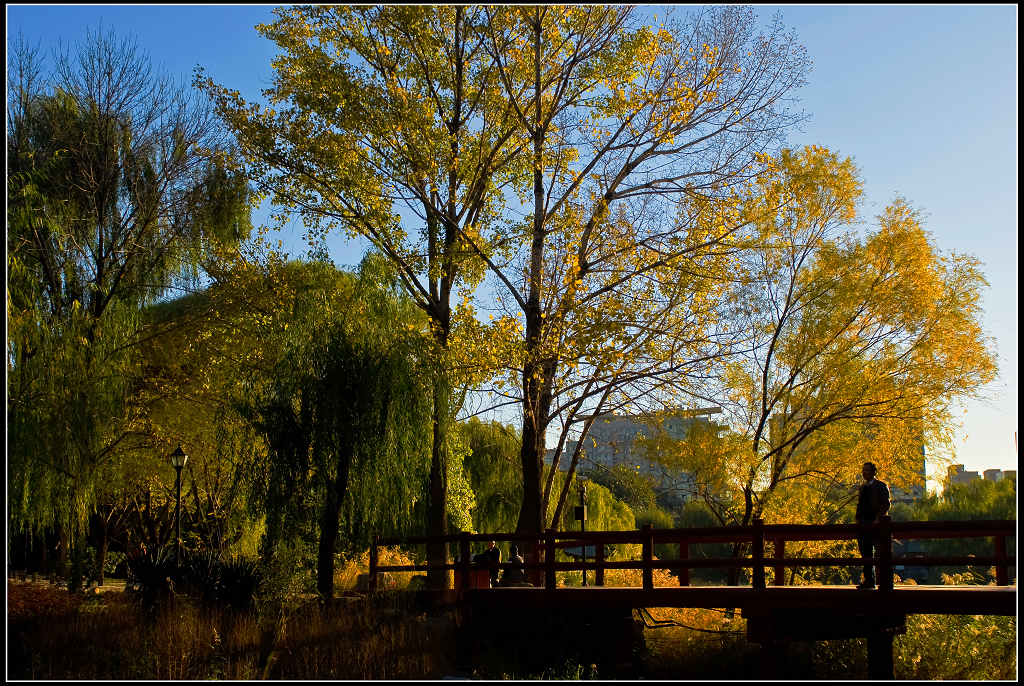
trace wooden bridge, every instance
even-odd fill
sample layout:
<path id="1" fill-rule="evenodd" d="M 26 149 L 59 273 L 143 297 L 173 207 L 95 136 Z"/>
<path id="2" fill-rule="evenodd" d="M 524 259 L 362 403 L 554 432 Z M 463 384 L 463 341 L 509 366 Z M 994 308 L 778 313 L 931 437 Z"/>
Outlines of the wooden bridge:
<path id="1" fill-rule="evenodd" d="M 971 614 L 1016 615 L 1016 585 L 1010 585 L 1011 570 L 1015 571 L 1015 555 L 1008 554 L 1007 539 L 1016 537 L 1016 520 L 937 522 L 893 522 L 887 516 L 875 525 L 766 525 L 758 519 L 751 526 L 641 530 L 606 532 L 564 532 L 548 530 L 540 536 L 505 533 L 452 535 L 374 541 L 370 551 L 369 591 L 379 590 L 383 573 L 454 570 L 455 588 L 441 592 L 444 599 L 488 613 L 531 610 L 557 613 L 567 610 L 629 611 L 635 608 L 739 608 L 747 621 L 748 639 L 767 645 L 780 641 L 867 637 L 872 676 L 892 678 L 892 636 L 904 632 L 907 614 Z M 491 587 L 484 575 L 482 584 L 470 557 L 472 543 L 515 541 L 526 554 L 526 571 L 533 584 L 525 587 Z M 901 565 L 918 567 L 953 566 L 996 567 L 996 585 L 931 586 L 894 584 L 895 568 Z M 854 579 L 864 564 L 876 565 L 878 588 L 864 591 L 848 585 L 786 585 L 787 568 L 854 566 Z M 869 531 L 879 541 L 876 557 L 787 557 L 787 545 L 794 542 L 855 540 Z M 458 549 L 458 560 L 441 565 L 380 565 L 377 548 L 384 546 L 446 543 Z M 953 556 L 893 555 L 894 543 L 920 539 L 948 539 L 952 538 L 982 539 L 977 555 Z M 690 571 L 696 568 L 750 569 L 748 586 L 691 586 Z M 746 553 L 739 557 L 699 558 L 691 555 L 691 545 L 725 543 L 744 546 Z M 640 569 L 641 585 L 632 587 L 605 585 L 606 570 Z M 583 571 L 583 584 L 592 570 L 593 586 L 558 585 L 558 572 Z M 606 559 L 609 546 L 632 546 L 639 559 Z M 654 586 L 655 569 L 672 570 L 678 577 L 678 585 Z M 655 546 L 667 546 L 678 554 L 672 559 L 655 559 Z M 574 552 L 576 559 L 559 559 L 558 551 Z"/>

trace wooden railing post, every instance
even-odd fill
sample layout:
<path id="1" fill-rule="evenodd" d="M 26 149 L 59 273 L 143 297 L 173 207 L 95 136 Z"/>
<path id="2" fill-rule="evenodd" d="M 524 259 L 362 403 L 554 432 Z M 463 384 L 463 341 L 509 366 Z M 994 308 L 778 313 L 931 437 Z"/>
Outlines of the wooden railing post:
<path id="1" fill-rule="evenodd" d="M 890 591 L 894 588 L 892 557 L 892 535 L 891 518 L 887 515 L 881 515 L 878 527 L 878 556 L 879 590 Z"/>
<path id="2" fill-rule="evenodd" d="M 596 565 L 595 574 L 595 586 L 604 586 L 604 562 L 605 556 L 604 543 L 598 542 L 595 549 L 595 561 Z"/>
<path id="3" fill-rule="evenodd" d="M 997 558 L 996 571 L 997 586 L 1009 586 L 1007 555 L 1006 539 L 1005 535 L 1000 534 L 995 537 L 995 553 Z"/>
<path id="4" fill-rule="evenodd" d="M 690 569 L 687 565 L 680 568 L 679 581 L 679 586 L 689 586 L 690 582 Z M 685 539 L 679 543 L 679 558 L 684 561 L 689 561 L 689 541 Z"/>
<path id="5" fill-rule="evenodd" d="M 785 566 L 782 561 L 785 556 L 785 539 L 776 536 L 773 540 L 773 555 L 775 562 L 773 567 L 774 573 L 773 586 L 785 586 Z"/>
<path id="6" fill-rule="evenodd" d="M 459 541 L 460 559 L 461 581 L 457 586 L 459 591 L 463 591 L 470 588 L 470 575 L 471 571 L 469 534 L 466 532 L 462 532 Z"/>
<path id="7" fill-rule="evenodd" d="M 752 585 L 755 590 L 764 590 L 766 586 L 765 582 L 764 563 L 764 542 L 763 519 L 759 518 L 754 518 L 753 522 L 752 545 Z"/>
<path id="8" fill-rule="evenodd" d="M 653 589 L 653 536 L 651 524 L 644 524 L 642 528 L 642 546 L 643 566 L 642 571 L 643 587 L 646 591 Z"/>
<path id="9" fill-rule="evenodd" d="M 379 536 L 375 535 L 371 544 L 369 558 L 368 581 L 368 592 L 372 594 L 376 592 L 378 587 L 378 552 Z"/>
<path id="10" fill-rule="evenodd" d="M 554 531 L 550 528 L 545 531 L 545 588 L 551 590 L 555 589 L 557 585 L 554 566 L 555 560 L 555 538 Z"/>

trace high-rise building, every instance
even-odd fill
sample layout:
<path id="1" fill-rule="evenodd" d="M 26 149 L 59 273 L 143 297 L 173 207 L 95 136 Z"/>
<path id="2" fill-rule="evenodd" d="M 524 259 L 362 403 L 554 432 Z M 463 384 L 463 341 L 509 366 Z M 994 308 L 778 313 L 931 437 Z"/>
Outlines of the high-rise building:
<path id="1" fill-rule="evenodd" d="M 685 501 L 693 492 L 693 481 L 690 475 L 680 470 L 671 469 L 657 462 L 649 460 L 635 444 L 639 436 L 653 437 L 659 429 L 664 430 L 671 438 L 679 440 L 685 438 L 692 427 L 698 424 L 723 429 L 710 420 L 709 416 L 722 412 L 721 408 L 712 407 L 681 411 L 665 417 L 645 415 L 620 415 L 610 414 L 598 417 L 592 425 L 584 443 L 585 457 L 579 466 L 580 473 L 584 474 L 621 465 L 625 465 L 640 474 L 654 479 L 655 489 L 670 500 Z M 576 442 L 567 442 L 563 455 L 571 455 L 575 450 Z M 551 465 L 554 450 L 548 450 L 545 457 L 546 464 Z"/>
<path id="2" fill-rule="evenodd" d="M 967 484 L 982 478 L 987 481 L 998 482 L 1005 479 L 1013 482 L 1015 489 L 1016 483 L 1016 470 L 1001 470 L 995 468 L 984 470 L 980 476 L 978 471 L 967 471 L 962 463 L 949 466 L 947 474 L 947 481 L 949 485 L 958 484 Z"/>
<path id="3" fill-rule="evenodd" d="M 949 467 L 947 471 L 948 479 L 948 484 L 966 484 L 972 481 L 980 478 L 979 472 L 975 471 L 966 471 L 963 464 L 954 464 Z"/>
<path id="4" fill-rule="evenodd" d="M 984 479 L 990 481 L 996 482 L 1001 480 L 1004 476 L 1003 470 L 998 469 L 987 469 L 982 472 Z"/>

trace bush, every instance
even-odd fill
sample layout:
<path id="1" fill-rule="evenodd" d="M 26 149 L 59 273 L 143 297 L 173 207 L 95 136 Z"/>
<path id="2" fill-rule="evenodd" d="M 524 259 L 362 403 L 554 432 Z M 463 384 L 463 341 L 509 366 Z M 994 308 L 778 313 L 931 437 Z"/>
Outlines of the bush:
<path id="1" fill-rule="evenodd" d="M 637 528 L 642 528 L 643 525 L 648 524 L 657 529 L 670 529 L 675 527 L 675 521 L 671 514 L 656 506 L 645 509 L 636 511 L 636 522 Z"/>
<path id="2" fill-rule="evenodd" d="M 1015 680 L 1017 664 L 1016 659 L 1017 634 L 1015 617 L 956 615 L 912 615 L 907 617 L 907 633 L 895 640 L 894 653 L 897 678 L 912 680 L 956 679 L 961 680 Z"/>
<path id="3" fill-rule="evenodd" d="M 238 610 L 248 609 L 252 607 L 261 581 L 261 575 L 256 561 L 238 556 L 224 559 L 212 551 L 190 555 L 186 560 L 182 569 L 181 578 L 184 587 L 201 598 L 207 605 L 226 605 Z"/>
<path id="4" fill-rule="evenodd" d="M 126 591 L 138 594 L 144 607 L 151 609 L 174 595 L 177 567 L 173 551 L 165 547 L 155 547 L 125 557 L 128 575 Z"/>
<path id="5" fill-rule="evenodd" d="M 253 607 L 256 595 L 262 582 L 262 577 L 256 560 L 238 556 L 234 556 L 222 562 L 220 567 L 222 596 L 220 600 L 233 608 L 241 610 Z"/>

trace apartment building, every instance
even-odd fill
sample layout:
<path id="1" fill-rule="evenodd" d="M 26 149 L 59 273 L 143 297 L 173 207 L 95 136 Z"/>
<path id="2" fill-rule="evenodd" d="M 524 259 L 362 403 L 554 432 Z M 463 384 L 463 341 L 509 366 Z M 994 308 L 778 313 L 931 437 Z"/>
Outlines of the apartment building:
<path id="1" fill-rule="evenodd" d="M 719 427 L 709 417 L 722 412 L 719 406 L 681 411 L 665 418 L 646 415 L 624 415 L 610 414 L 599 417 L 595 420 L 585 440 L 585 456 L 579 467 L 580 473 L 584 475 L 619 465 L 624 465 L 654 480 L 656 490 L 670 501 L 684 502 L 693 492 L 693 481 L 690 475 L 680 470 L 670 469 L 656 462 L 649 460 L 635 444 L 638 436 L 653 436 L 660 426 L 671 438 L 683 439 L 694 425 L 701 424 L 713 427 Z M 564 454 L 571 455 L 575 449 L 577 442 L 568 442 Z M 550 466 L 554 451 L 549 450 L 544 460 Z"/>

